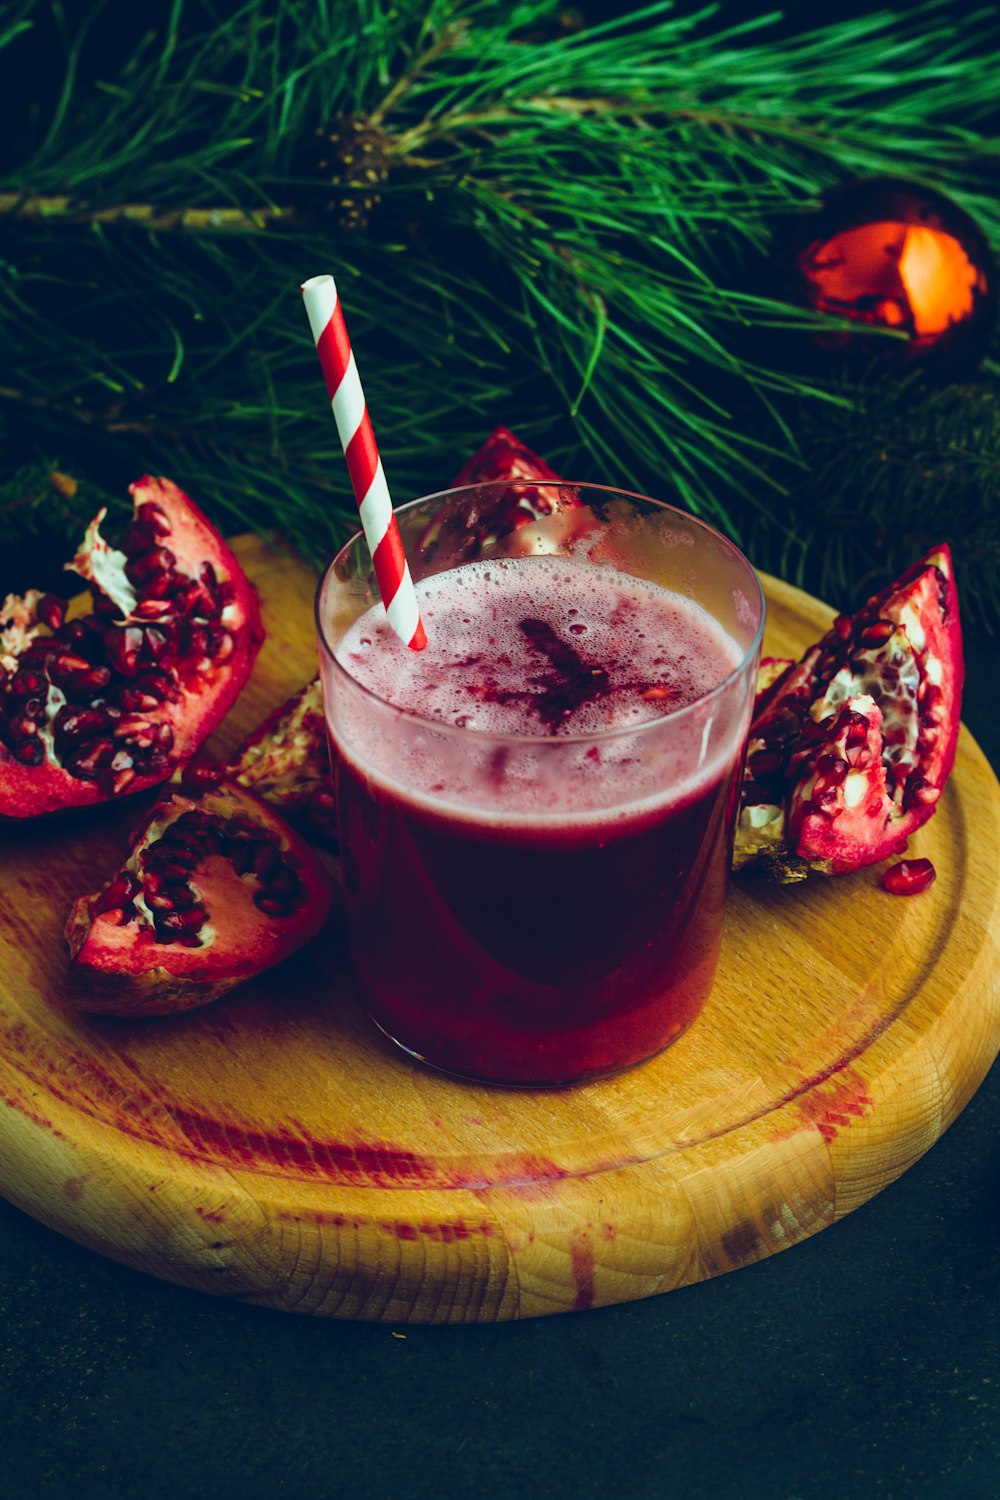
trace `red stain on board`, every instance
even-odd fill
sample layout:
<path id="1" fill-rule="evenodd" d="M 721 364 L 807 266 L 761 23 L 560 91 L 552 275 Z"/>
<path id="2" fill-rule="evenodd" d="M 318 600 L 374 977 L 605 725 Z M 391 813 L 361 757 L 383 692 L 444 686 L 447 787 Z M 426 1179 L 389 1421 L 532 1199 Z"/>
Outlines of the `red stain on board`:
<path id="1" fill-rule="evenodd" d="M 97 1054 L 57 1044 L 51 1036 L 41 1045 L 22 1022 L 14 1024 L 0 1040 L 10 1054 L 18 1057 L 21 1070 L 51 1097 L 71 1105 L 79 1113 L 112 1126 L 123 1135 L 160 1147 L 187 1159 L 345 1185 L 387 1188 L 416 1186 L 432 1188 L 482 1190 L 498 1186 L 535 1190 L 573 1175 L 558 1163 L 534 1153 L 502 1152 L 486 1163 L 472 1156 L 448 1158 L 411 1150 L 386 1140 L 344 1140 L 321 1138 L 298 1120 L 270 1128 L 190 1107 L 181 1101 L 142 1088 L 142 1070 L 123 1052 L 117 1060 L 134 1072 L 126 1082 L 103 1067 Z M 23 1114 L 57 1134 L 49 1120 L 33 1115 L 22 1096 L 7 1101 Z"/>
<path id="2" fill-rule="evenodd" d="M 217 1223 L 225 1223 L 225 1216 L 219 1211 L 209 1210 L 199 1205 L 195 1209 L 196 1213 L 208 1222 Z"/>
<path id="3" fill-rule="evenodd" d="M 65 1196 L 72 1201 L 78 1201 L 82 1195 L 85 1182 L 91 1174 L 88 1173 L 80 1176 L 72 1176 L 64 1180 L 62 1189 Z"/>
<path id="4" fill-rule="evenodd" d="M 830 1083 L 803 1095 L 796 1100 L 796 1108 L 803 1120 L 817 1128 L 825 1142 L 832 1142 L 843 1129 L 849 1127 L 854 1119 L 860 1118 L 870 1113 L 873 1101 L 868 1093 L 865 1081 L 852 1069 L 846 1068 Z"/>
<path id="5" fill-rule="evenodd" d="M 414 1241 L 426 1239 L 443 1243 L 454 1243 L 477 1238 L 489 1238 L 498 1235 L 497 1225 L 487 1219 L 474 1224 L 461 1220 L 439 1222 L 425 1221 L 417 1224 L 407 1221 L 373 1219 L 320 1210 L 303 1209 L 293 1212 L 279 1209 L 277 1217 L 285 1221 L 311 1223 L 355 1230 L 374 1227 L 403 1241 Z"/>
<path id="6" fill-rule="evenodd" d="M 573 1305 L 576 1310 L 588 1309 L 594 1305 L 595 1288 L 594 1281 L 595 1260 L 591 1233 L 589 1229 L 578 1229 L 573 1231 L 570 1237 L 570 1265 L 571 1273 L 577 1289 Z"/>

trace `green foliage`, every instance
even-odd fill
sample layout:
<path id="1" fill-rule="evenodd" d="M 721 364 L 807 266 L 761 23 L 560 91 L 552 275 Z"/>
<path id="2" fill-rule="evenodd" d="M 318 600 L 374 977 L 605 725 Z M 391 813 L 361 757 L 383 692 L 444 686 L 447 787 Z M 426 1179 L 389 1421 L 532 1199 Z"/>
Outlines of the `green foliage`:
<path id="1" fill-rule="evenodd" d="M 729 26 L 724 5 L 684 15 L 662 2 L 617 21 L 567 31 L 560 0 L 249 0 L 230 17 L 197 0 L 176 0 L 123 66 L 108 77 L 89 59 L 85 31 L 65 34 L 64 86 L 28 119 L 23 149 L 0 185 L 0 399 L 27 459 L 51 451 L 111 489 L 151 467 L 171 474 L 229 526 L 279 526 L 318 559 L 349 526 L 353 506 L 296 286 L 325 268 L 336 273 L 395 499 L 444 485 L 494 424 L 504 420 L 566 472 L 679 496 L 774 564 L 806 569 L 819 553 L 836 596 L 857 576 L 857 555 L 816 524 L 815 491 L 863 507 L 857 474 L 868 474 L 889 534 L 893 524 L 877 466 L 838 466 L 836 433 L 863 449 L 869 400 L 855 384 L 817 380 L 771 357 L 772 332 L 814 323 L 759 291 L 775 213 L 811 206 L 826 185 L 864 173 L 899 172 L 948 191 L 998 239 L 994 144 L 983 137 L 1000 69 L 1000 23 L 991 7 L 956 22 L 945 0 L 838 22 L 804 37 L 776 38 L 769 17 Z M 339 112 L 366 118 L 381 134 L 390 175 L 365 229 L 339 227 L 348 188 L 322 181 L 315 131 Z M 48 7 L 26 0 L 0 25 L 0 68 L 15 73 Z M 967 409 L 943 402 L 931 470 L 949 461 L 947 422 Z M 976 528 L 976 466 L 966 462 L 967 521 Z M 983 424 L 997 427 L 994 387 L 982 387 Z M 894 383 L 874 421 L 893 426 Z M 13 536 L 0 504 L 0 538 Z M 929 481 L 918 503 L 936 503 Z"/>

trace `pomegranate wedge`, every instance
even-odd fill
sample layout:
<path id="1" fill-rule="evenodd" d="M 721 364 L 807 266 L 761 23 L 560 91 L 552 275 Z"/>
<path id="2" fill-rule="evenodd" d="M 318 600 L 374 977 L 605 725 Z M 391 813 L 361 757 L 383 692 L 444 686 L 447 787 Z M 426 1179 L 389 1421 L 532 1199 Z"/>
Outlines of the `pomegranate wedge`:
<path id="1" fill-rule="evenodd" d="M 782 882 L 804 879 L 810 872 L 841 874 L 873 864 L 903 850 L 912 834 L 931 816 L 955 761 L 964 670 L 958 603 L 949 548 L 942 544 L 851 616 L 838 616 L 830 630 L 764 694 L 750 731 L 733 867 L 758 864 Z"/>
<path id="2" fill-rule="evenodd" d="M 69 1001 L 82 1011 L 133 1016 L 165 1014 L 199 1007 L 289 956 L 317 934 L 330 912 L 331 884 L 312 850 L 272 809 L 243 788 L 223 780 L 196 797 L 174 787 L 154 809 L 134 843 L 125 865 L 99 893 L 76 900 L 65 929 L 73 961 Z"/>
<path id="3" fill-rule="evenodd" d="M 280 810 L 291 823 L 317 842 L 332 845 L 337 840 L 336 817 L 321 687 L 317 677 L 279 707 L 247 739 L 229 765 L 229 776 Z"/>
<path id="4" fill-rule="evenodd" d="M 96 516 L 69 568 L 90 584 L 92 611 L 68 620 L 66 602 L 30 589 L 23 597 L 9 596 L 0 609 L 0 817 L 25 818 L 143 791 L 168 779 L 175 767 L 189 758 L 225 715 L 245 683 L 264 637 L 256 594 L 229 548 L 192 501 L 168 480 L 146 477 L 131 486 L 135 513 L 120 550 L 110 547 L 99 532 L 105 511 Z"/>

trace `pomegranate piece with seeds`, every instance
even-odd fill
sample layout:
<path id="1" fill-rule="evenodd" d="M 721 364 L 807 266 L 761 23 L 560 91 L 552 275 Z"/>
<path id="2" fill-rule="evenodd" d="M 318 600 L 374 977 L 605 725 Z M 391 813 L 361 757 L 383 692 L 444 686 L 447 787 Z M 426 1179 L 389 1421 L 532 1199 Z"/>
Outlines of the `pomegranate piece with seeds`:
<path id="1" fill-rule="evenodd" d="M 168 480 L 145 477 L 131 487 L 135 514 L 118 551 L 101 536 L 102 510 L 94 520 L 69 568 L 90 584 L 92 612 L 68 619 L 66 601 L 30 589 L 23 597 L 10 596 L 0 608 L 0 817 L 24 818 L 140 792 L 167 780 L 176 766 L 189 758 L 225 715 L 245 683 L 263 639 L 258 598 L 231 551 L 190 499 Z"/>
<path id="2" fill-rule="evenodd" d="M 292 954 L 318 933 L 330 912 L 331 884 L 314 852 L 274 811 L 243 787 L 208 776 L 187 778 L 156 805 L 138 836 L 122 869 L 98 893 L 76 900 L 65 929 L 72 956 L 69 1001 L 82 1011 L 133 1016 L 166 1014 L 200 1007 Z M 197 796 L 191 783 L 200 780 L 205 789 Z"/>
<path id="3" fill-rule="evenodd" d="M 750 729 L 733 866 L 758 864 L 782 882 L 805 878 L 810 871 L 838 875 L 878 862 L 904 849 L 910 836 L 931 816 L 955 761 L 964 670 L 960 621 L 950 550 L 942 544 L 851 616 L 838 616 L 830 630 L 764 696 Z"/>
<path id="4" fill-rule="evenodd" d="M 444 500 L 420 538 L 420 550 L 432 558 L 437 569 L 471 560 L 501 538 L 516 538 L 506 550 L 516 555 L 556 552 L 589 530 L 593 521 L 591 510 L 581 504 L 576 487 L 563 481 L 549 465 L 504 427 L 499 425 L 453 479 L 451 488 L 475 484 L 492 486 L 478 497 L 478 514 L 470 519 L 465 496 Z"/>

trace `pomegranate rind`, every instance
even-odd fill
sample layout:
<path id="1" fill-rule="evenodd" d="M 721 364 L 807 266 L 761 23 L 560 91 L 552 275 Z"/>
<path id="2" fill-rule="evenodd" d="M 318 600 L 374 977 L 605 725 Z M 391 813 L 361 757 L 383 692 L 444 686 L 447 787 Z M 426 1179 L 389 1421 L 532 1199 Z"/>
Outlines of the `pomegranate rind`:
<path id="1" fill-rule="evenodd" d="M 842 874 L 874 864 L 904 849 L 910 836 L 931 817 L 954 763 L 958 737 L 964 666 L 958 602 L 949 548 L 942 544 L 849 617 L 839 616 L 829 631 L 773 687 L 751 725 L 733 861 L 736 869 L 756 864 L 777 880 L 801 879 L 806 872 Z M 842 807 L 815 846 L 816 828 L 789 813 L 803 803 L 818 755 L 831 753 L 828 742 L 842 707 L 864 694 L 874 699 L 881 713 L 881 760 L 886 779 L 885 800 L 871 798 L 864 827 Z M 844 822 L 843 848 L 837 848 L 836 829 Z"/>
<path id="2" fill-rule="evenodd" d="M 261 799 L 232 781 L 225 781 L 196 799 L 174 788 L 155 807 L 135 839 L 126 862 L 100 890 L 75 901 L 64 929 L 71 958 L 67 998 L 73 1007 L 84 1012 L 128 1016 L 162 1015 L 201 1007 L 290 956 L 316 936 L 328 920 L 332 899 L 332 882 L 310 845 Z M 257 909 L 253 897 L 263 886 L 252 872 L 239 877 L 223 855 L 209 855 L 195 866 L 190 879 L 207 914 L 211 936 L 207 946 L 195 948 L 157 942 L 151 923 L 139 911 L 127 923 L 99 910 L 104 892 L 127 871 L 141 878 L 147 856 L 170 825 L 194 809 L 257 828 L 279 847 L 284 860 L 300 878 L 302 889 L 293 912 L 274 918 Z"/>
<path id="3" fill-rule="evenodd" d="M 264 637 L 257 594 L 233 553 L 195 504 L 171 480 L 145 476 L 130 487 L 137 521 L 145 504 L 155 503 L 170 521 L 169 543 L 181 572 L 211 562 L 220 585 L 228 585 L 233 593 L 220 618 L 232 640 L 232 649 L 224 662 L 194 662 L 180 679 L 176 701 L 164 701 L 144 716 L 155 726 L 170 725 L 174 743 L 155 774 L 136 774 L 127 786 L 116 788 L 109 777 L 88 780 L 75 776 L 55 759 L 49 734 L 45 759 L 37 766 L 24 765 L 0 742 L 0 818 L 22 819 L 95 804 L 123 795 L 135 795 L 161 784 L 193 754 L 224 718 L 247 681 Z M 101 511 L 87 529 L 87 539 L 69 567 L 122 609 L 134 606 L 135 595 L 123 573 L 124 554 L 117 554 L 100 538 Z M 16 660 L 39 633 L 36 620 L 26 620 L 24 605 L 32 615 L 41 596 L 33 589 L 18 602 L 23 606 L 0 648 L 7 671 L 16 669 Z M 50 686 L 48 724 L 64 699 Z M 127 613 L 119 626 L 128 627 Z"/>
<path id="4" fill-rule="evenodd" d="M 311 839 L 334 847 L 337 840 L 336 813 L 321 685 L 317 677 L 283 703 L 251 734 L 228 764 L 228 775 L 281 811 L 283 815 Z"/>

